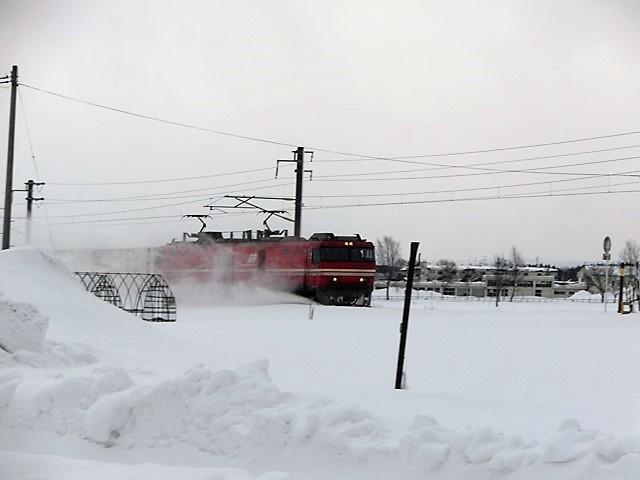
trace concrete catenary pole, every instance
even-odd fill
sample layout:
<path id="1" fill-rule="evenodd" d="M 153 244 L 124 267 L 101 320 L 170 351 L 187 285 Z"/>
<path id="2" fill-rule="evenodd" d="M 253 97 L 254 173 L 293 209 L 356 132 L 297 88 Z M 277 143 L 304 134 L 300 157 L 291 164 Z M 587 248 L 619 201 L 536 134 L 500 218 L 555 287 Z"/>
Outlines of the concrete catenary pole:
<path id="1" fill-rule="evenodd" d="M 295 203 L 294 226 L 294 236 L 298 237 L 301 236 L 301 227 L 302 205 L 303 184 L 304 168 L 304 147 L 297 147 L 296 154 L 296 188 Z"/>
<path id="2" fill-rule="evenodd" d="M 11 85 L 10 113 L 9 122 L 8 145 L 7 164 L 6 173 L 3 231 L 2 250 L 10 249 L 11 210 L 12 212 L 13 176 L 13 165 L 14 151 L 15 129 L 16 99 L 18 80 L 18 67 L 14 65 L 12 69 L 10 81 Z"/>

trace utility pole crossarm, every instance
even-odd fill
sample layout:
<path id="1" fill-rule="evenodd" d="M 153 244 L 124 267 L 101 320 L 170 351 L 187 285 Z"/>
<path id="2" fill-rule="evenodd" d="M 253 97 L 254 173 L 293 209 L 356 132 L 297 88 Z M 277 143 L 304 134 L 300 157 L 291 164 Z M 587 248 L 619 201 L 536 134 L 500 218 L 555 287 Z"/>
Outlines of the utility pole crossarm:
<path id="1" fill-rule="evenodd" d="M 43 182 L 36 182 L 31 179 L 25 183 L 26 189 L 18 191 L 26 191 L 27 193 L 26 199 L 27 203 L 26 229 L 26 233 L 25 235 L 27 244 L 30 244 L 31 234 L 31 222 L 33 202 L 36 201 L 43 201 L 45 197 L 33 197 L 33 192 L 34 186 L 42 186 L 46 184 Z"/>
<path id="2" fill-rule="evenodd" d="M 307 152 L 311 155 L 310 162 L 313 158 L 313 151 L 305 151 L 304 147 L 297 147 L 297 149 L 293 151 L 294 159 L 290 160 L 277 160 L 276 173 L 275 177 L 278 178 L 279 166 L 280 162 L 291 163 L 296 163 L 296 187 L 294 225 L 294 236 L 298 237 L 301 236 L 301 216 L 303 203 L 302 200 L 302 192 L 304 173 L 310 173 L 312 177 L 312 170 L 304 170 L 304 157 Z"/>

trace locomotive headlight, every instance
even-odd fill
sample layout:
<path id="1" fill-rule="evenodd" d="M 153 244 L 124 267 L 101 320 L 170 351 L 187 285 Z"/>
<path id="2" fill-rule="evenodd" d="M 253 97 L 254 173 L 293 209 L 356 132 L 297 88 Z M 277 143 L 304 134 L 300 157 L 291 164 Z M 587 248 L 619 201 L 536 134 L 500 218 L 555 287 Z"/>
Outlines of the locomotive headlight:
<path id="1" fill-rule="evenodd" d="M 333 282 L 337 282 L 338 278 L 337 280 L 337 277 L 333 277 L 332 280 Z"/>
<path id="2" fill-rule="evenodd" d="M 359 280 L 361 283 L 365 281 L 366 280 L 362 277 L 361 276 Z"/>

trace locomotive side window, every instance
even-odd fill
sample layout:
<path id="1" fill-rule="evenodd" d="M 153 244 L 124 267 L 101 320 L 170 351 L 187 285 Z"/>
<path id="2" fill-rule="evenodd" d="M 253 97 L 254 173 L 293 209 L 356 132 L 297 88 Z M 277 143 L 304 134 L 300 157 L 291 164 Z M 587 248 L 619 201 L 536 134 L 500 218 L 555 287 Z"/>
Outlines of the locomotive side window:
<path id="1" fill-rule="evenodd" d="M 312 263 L 329 262 L 342 262 L 365 261 L 369 262 L 374 261 L 375 257 L 373 248 L 361 248 L 339 247 L 321 247 L 312 250 Z"/>
<path id="2" fill-rule="evenodd" d="M 320 247 L 320 255 L 321 261 L 332 262 L 342 262 L 349 261 L 349 249 L 344 247 Z"/>
<path id="3" fill-rule="evenodd" d="M 374 249 L 370 248 L 353 248 L 351 254 L 352 252 L 352 260 L 357 261 L 374 261 L 375 259 Z"/>

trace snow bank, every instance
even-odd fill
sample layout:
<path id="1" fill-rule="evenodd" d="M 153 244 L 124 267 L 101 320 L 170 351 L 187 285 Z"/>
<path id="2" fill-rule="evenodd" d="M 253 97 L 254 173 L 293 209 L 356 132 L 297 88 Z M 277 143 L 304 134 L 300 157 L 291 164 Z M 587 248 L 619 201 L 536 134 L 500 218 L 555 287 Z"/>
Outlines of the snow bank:
<path id="1" fill-rule="evenodd" d="M 171 352 L 186 347 L 172 338 L 160 332 L 147 322 L 108 303 L 87 292 L 78 279 L 57 260 L 38 249 L 24 247 L 0 251 L 0 338 L 10 336 L 30 350 L 48 352 L 56 363 L 76 363 L 82 359 L 74 358 L 84 350 L 87 355 L 134 368 L 151 369 L 159 363 L 157 351 Z M 175 373 L 183 371 L 186 367 L 168 355 L 166 362 L 170 369 L 175 363 Z M 32 360 L 37 363 L 45 360 L 45 356 L 35 356 Z M 18 310 L 8 317 L 1 312 Z M 153 345 L 151 349 L 143 348 L 147 345 Z M 22 327 L 26 328 L 21 335 Z"/>
<path id="2" fill-rule="evenodd" d="M 346 469 L 359 478 L 418 478 L 430 474 L 435 478 L 452 478 L 438 472 L 457 472 L 455 478 L 539 478 L 557 470 L 589 472 L 589 479 L 627 478 L 626 471 L 640 475 L 640 436 L 618 440 L 595 431 L 585 430 L 573 419 L 565 422 L 554 436 L 544 442 L 529 442 L 485 428 L 456 433 L 443 429 L 430 417 L 418 417 L 406 432 L 395 432 L 378 419 L 360 408 L 321 398 L 307 398 L 281 392 L 269 378 L 266 362 L 257 362 L 235 371 L 213 372 L 199 365 L 177 377 L 145 385 L 136 383 L 125 370 L 100 367 L 63 374 L 43 371 L 36 375 L 6 374 L 0 376 L 0 424 L 9 427 L 51 431 L 60 434 L 76 434 L 105 446 L 118 446 L 126 448 L 189 447 L 221 457 L 233 457 L 265 469 L 310 472 L 333 476 Z M 581 478 L 568 474 L 565 478 Z"/>
<path id="3" fill-rule="evenodd" d="M 585 290 L 580 290 L 575 293 L 569 297 L 570 300 L 587 301 L 592 301 L 595 299 L 600 300 L 602 295 L 598 294 L 593 294 Z"/>
<path id="4" fill-rule="evenodd" d="M 8 353 L 12 353 L 23 349 L 33 351 L 40 351 L 43 345 L 48 324 L 47 318 L 40 314 L 35 306 L 25 303 L 15 303 L 5 300 L 0 294 L 0 348 Z"/>

